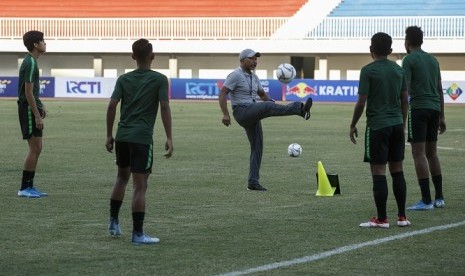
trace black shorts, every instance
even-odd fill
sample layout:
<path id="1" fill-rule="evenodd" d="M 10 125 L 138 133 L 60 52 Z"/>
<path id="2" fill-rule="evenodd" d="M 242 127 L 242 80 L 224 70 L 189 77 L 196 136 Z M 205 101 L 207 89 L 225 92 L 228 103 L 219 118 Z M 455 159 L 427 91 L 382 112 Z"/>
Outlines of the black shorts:
<path id="1" fill-rule="evenodd" d="M 116 141 L 115 144 L 116 159 L 116 163 L 119 168 L 125 168 L 130 167 L 131 173 L 139 173 L 144 174 L 151 173 L 153 158 L 153 149 L 152 145 L 141 144 L 137 143 L 123 142 Z"/>
<path id="2" fill-rule="evenodd" d="M 28 103 L 26 102 L 22 102 L 18 103 L 18 111 L 20 126 L 22 134 L 24 140 L 29 140 L 32 136 L 37 137 L 42 137 L 44 132 L 40 129 L 36 129 L 35 117 Z M 38 109 L 41 115 L 43 114 L 43 110 L 42 109 Z"/>
<path id="3" fill-rule="evenodd" d="M 436 110 L 428 109 L 414 109 L 409 111 L 408 122 L 408 142 L 416 143 L 419 142 L 434 142 L 438 140 L 438 136 L 439 122 L 440 112 Z"/>
<path id="4" fill-rule="evenodd" d="M 374 131 L 367 127 L 365 135 L 365 149 L 364 162 L 368 162 L 371 164 L 375 164 L 382 165 L 388 162 L 398 162 L 404 160 L 405 144 L 405 138 L 403 124 L 398 124 L 400 125 L 391 126 Z"/>

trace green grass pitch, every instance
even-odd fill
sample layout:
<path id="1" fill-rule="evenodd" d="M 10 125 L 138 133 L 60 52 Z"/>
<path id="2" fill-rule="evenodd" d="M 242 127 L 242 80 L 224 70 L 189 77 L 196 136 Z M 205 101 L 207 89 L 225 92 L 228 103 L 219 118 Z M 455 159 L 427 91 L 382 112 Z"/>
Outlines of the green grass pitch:
<path id="1" fill-rule="evenodd" d="M 44 100 L 50 113 L 45 121 L 44 142 L 35 181 L 36 186 L 51 195 L 47 198 L 29 199 L 17 197 L 23 161 L 27 147 L 20 134 L 15 100 L 1 99 L 0 104 L 1 117 L 0 124 L 0 202 L 1 206 L 0 229 L 0 262 L 2 275 L 213 275 L 252 268 L 320 253 L 343 247 L 428 228 L 464 221 L 465 191 L 465 130 L 463 106 L 446 106 L 446 117 L 448 130 L 438 142 L 443 171 L 446 208 L 429 212 L 407 212 L 413 226 L 399 229 L 396 225 L 396 207 L 391 187 L 389 187 L 388 213 L 391 229 L 359 229 L 358 224 L 369 219 L 375 212 L 368 164 L 362 162 L 365 119 L 358 124 L 360 134 L 357 146 L 349 142 L 348 132 L 354 104 L 314 104 L 312 116 L 308 122 L 297 116 L 263 119 L 264 151 L 260 181 L 269 190 L 264 193 L 246 191 L 249 147 L 244 130 L 234 121 L 229 128 L 221 124 L 222 116 L 217 102 L 195 102 L 173 101 L 171 107 L 173 120 L 174 154 L 168 161 L 163 158 L 164 134 L 160 118 L 157 119 L 154 147 L 154 172 L 149 179 L 146 212 L 145 231 L 160 238 L 162 243 L 152 246 L 134 246 L 130 241 L 132 226 L 130 213 L 131 187 L 129 183 L 120 217 L 123 233 L 121 239 L 108 236 L 109 195 L 116 175 L 115 156 L 105 151 L 105 128 L 106 100 L 84 101 Z M 362 248 L 310 262 L 257 273 L 253 275 L 429 275 L 465 275 L 463 260 L 465 253 L 465 226 L 456 227 Z M 316 197 L 317 161 L 322 161 L 326 173 L 338 173 L 342 194 L 331 197 Z M 416 180 L 409 145 L 406 149 L 405 169 L 408 191 L 407 204 L 412 204 L 421 197 Z M 292 158 L 287 155 L 287 146 L 295 141 L 303 147 L 302 157 Z"/>

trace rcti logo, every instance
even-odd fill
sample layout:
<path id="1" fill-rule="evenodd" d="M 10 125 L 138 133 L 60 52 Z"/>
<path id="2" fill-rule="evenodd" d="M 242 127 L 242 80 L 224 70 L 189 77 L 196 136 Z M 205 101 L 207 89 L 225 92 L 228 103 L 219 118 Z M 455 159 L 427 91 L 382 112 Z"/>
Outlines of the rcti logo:
<path id="1" fill-rule="evenodd" d="M 8 85 L 11 84 L 11 80 L 0 80 L 0 94 L 4 94 L 6 91 Z"/>
<path id="2" fill-rule="evenodd" d="M 447 88 L 446 92 L 449 96 L 451 99 L 455 101 L 462 93 L 463 92 L 461 88 L 455 83 L 454 83 L 448 88 Z"/>
<path id="3" fill-rule="evenodd" d="M 300 98 L 304 98 L 308 96 L 309 95 L 316 95 L 315 90 L 315 89 L 303 82 L 301 82 L 289 88 L 288 87 L 286 94 L 287 95 L 295 95 Z"/>
<path id="4" fill-rule="evenodd" d="M 101 94 L 101 83 L 97 81 L 83 81 L 79 82 L 75 81 L 67 81 L 66 83 L 66 87 L 67 93 L 82 94 Z"/>

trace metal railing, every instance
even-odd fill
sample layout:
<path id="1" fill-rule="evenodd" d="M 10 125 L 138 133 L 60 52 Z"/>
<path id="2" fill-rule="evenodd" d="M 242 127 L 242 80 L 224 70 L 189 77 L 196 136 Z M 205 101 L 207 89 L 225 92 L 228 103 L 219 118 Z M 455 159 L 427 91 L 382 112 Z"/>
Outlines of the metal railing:
<path id="1" fill-rule="evenodd" d="M 364 39 L 369 38 L 377 32 L 385 32 L 397 39 L 401 39 L 405 37 L 405 30 L 407 26 L 417 25 L 421 27 L 424 32 L 424 38 L 456 38 L 465 39 L 465 16 L 431 16 L 427 17 L 328 17 L 321 22 L 315 29 L 309 31 L 305 37 L 315 39 L 321 38 L 332 39 L 352 38 L 357 39 L 359 38 Z"/>
<path id="2" fill-rule="evenodd" d="M 76 39 L 95 40 L 118 39 L 134 39 L 142 37 L 149 39 L 169 40 L 212 39 L 224 40 L 237 39 L 267 39 L 282 25 L 287 21 L 289 17 L 225 18 L 215 18 L 210 17 L 206 18 L 84 18 L 0 18 L 0 38 L 10 38 L 14 39 L 21 38 L 24 33 L 30 30 L 42 30 L 48 39 Z"/>
<path id="3" fill-rule="evenodd" d="M 43 31 L 48 39 L 69 40 L 95 40 L 136 39 L 142 37 L 149 39 L 161 40 L 268 40 L 289 18 L 285 17 L 229 18 L 221 17 L 219 18 L 67 18 L 0 18 L 0 39 L 20 39 L 26 31 L 35 29 Z M 435 16 L 433 17 L 327 17 L 315 28 L 300 39 L 364 39 L 369 38 L 375 33 L 381 31 L 388 33 L 394 38 L 404 38 L 405 27 L 412 25 L 422 26 L 425 38 L 448 38 L 465 39 L 465 16 Z"/>

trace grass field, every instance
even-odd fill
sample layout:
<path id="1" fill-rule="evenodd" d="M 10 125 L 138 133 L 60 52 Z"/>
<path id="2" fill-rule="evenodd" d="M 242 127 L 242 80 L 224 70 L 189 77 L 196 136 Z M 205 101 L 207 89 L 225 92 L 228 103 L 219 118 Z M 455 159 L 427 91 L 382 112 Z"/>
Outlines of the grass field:
<path id="1" fill-rule="evenodd" d="M 262 184 L 269 189 L 264 193 L 246 191 L 249 148 L 245 133 L 235 122 L 228 128 L 221 124 L 221 114 L 217 102 L 171 102 L 175 155 L 167 161 L 163 157 L 164 135 L 159 118 L 156 127 L 154 173 L 149 180 L 145 231 L 160 238 L 162 243 L 152 246 L 134 246 L 130 241 L 132 226 L 130 211 L 131 191 L 129 186 L 120 217 L 123 233 L 122 238 L 112 238 L 107 233 L 110 191 L 116 175 L 115 156 L 105 151 L 105 116 L 107 101 L 75 101 L 45 100 L 50 114 L 45 121 L 44 146 L 35 180 L 36 186 L 50 194 L 49 198 L 29 199 L 17 197 L 26 145 L 21 139 L 15 101 L 2 99 L 0 103 L 1 118 L 0 169 L 1 238 L 0 275 L 214 275 L 265 266 L 266 270 L 255 275 L 464 275 L 465 239 L 465 172 L 465 141 L 464 106 L 446 106 L 448 129 L 438 142 L 443 171 L 446 208 L 429 212 L 411 212 L 407 214 L 413 226 L 407 228 L 395 227 L 396 209 L 391 187 L 388 204 L 389 229 L 359 229 L 358 225 L 375 215 L 368 164 L 362 162 L 363 148 L 363 131 L 356 146 L 349 142 L 348 133 L 353 105 L 315 103 L 310 121 L 295 117 L 270 118 L 263 121 L 265 145 L 261 174 Z M 338 173 L 342 194 L 331 197 L 316 197 L 317 161 L 322 161 L 327 173 Z M 420 199 L 409 146 L 406 147 L 405 173 L 408 188 L 407 205 Z M 321 257 L 316 260 L 269 270 L 275 262 L 289 261 L 313 255 Z M 287 147 L 292 141 L 303 145 L 303 155 L 298 158 L 287 157 Z M 380 239 L 390 237 L 393 241 L 377 244 Z M 333 250 L 340 254 L 325 256 L 325 252 Z M 364 130 L 365 120 L 359 122 L 359 129 Z M 354 245 L 369 243 L 361 249 Z M 414 233 L 409 237 L 398 236 L 406 233 Z M 453 227 L 444 227 L 454 223 L 462 223 Z"/>

